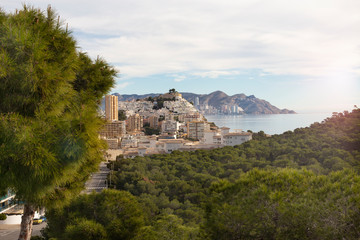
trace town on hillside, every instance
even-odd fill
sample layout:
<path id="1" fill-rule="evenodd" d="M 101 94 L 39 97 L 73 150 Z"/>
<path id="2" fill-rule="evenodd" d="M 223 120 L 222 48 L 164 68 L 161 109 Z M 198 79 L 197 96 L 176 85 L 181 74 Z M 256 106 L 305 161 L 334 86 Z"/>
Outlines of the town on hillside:
<path id="1" fill-rule="evenodd" d="M 102 116 L 106 119 L 106 123 L 98 135 L 108 143 L 107 159 L 111 160 L 115 160 L 116 156 L 121 155 L 125 158 L 133 158 L 137 156 L 170 153 L 175 150 L 186 151 L 191 151 L 201 149 L 212 149 L 227 146 L 232 146 L 241 144 L 252 139 L 253 134 L 239 130 L 232 132 L 226 127 L 219 128 L 213 123 L 209 123 L 203 115 L 195 108 L 193 104 L 184 99 L 181 94 L 174 89 L 170 89 L 168 93 L 160 95 L 156 97 L 151 97 L 129 101 L 118 101 L 118 97 L 114 95 L 107 95 L 105 98 L 105 111 L 101 112 Z"/>

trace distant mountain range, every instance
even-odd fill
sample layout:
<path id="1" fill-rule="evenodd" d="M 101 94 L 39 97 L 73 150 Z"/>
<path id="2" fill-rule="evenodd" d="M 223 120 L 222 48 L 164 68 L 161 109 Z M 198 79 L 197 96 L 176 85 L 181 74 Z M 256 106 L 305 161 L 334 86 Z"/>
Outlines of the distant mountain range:
<path id="1" fill-rule="evenodd" d="M 215 108 L 220 109 L 224 105 L 238 105 L 243 109 L 245 114 L 292 114 L 296 113 L 295 111 L 286 109 L 280 109 L 272 105 L 267 101 L 257 98 L 253 95 L 247 96 L 244 94 L 238 94 L 230 96 L 225 93 L 221 91 L 216 91 L 209 94 L 200 94 L 181 92 L 182 96 L 189 102 L 195 102 L 196 97 L 198 97 L 200 104 L 206 104 Z M 141 95 L 133 94 L 126 94 L 122 95 L 118 93 L 115 93 L 118 97 L 119 101 L 129 101 L 138 99 L 142 99 L 150 97 L 156 97 L 160 95 L 153 93 Z"/>

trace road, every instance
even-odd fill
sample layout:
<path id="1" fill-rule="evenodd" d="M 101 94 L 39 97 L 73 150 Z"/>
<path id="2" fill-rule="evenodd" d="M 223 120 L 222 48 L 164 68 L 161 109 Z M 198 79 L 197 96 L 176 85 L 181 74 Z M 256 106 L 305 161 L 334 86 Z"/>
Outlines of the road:
<path id="1" fill-rule="evenodd" d="M 10 225 L 0 224 L 0 239 L 3 240 L 17 240 L 19 236 L 20 230 L 20 224 L 12 225 L 14 224 Z M 33 224 L 33 229 L 32 236 L 40 236 L 41 234 L 40 230 L 46 227 L 46 223 L 40 223 L 42 224 L 34 225 Z"/>
<path id="2" fill-rule="evenodd" d="M 93 173 L 91 178 L 86 182 L 85 187 L 87 189 L 82 192 L 88 194 L 94 191 L 99 192 L 100 192 L 104 189 L 107 188 L 107 177 L 110 171 L 106 166 L 106 164 L 105 162 L 101 162 L 99 167 L 99 171 L 95 173 Z"/>

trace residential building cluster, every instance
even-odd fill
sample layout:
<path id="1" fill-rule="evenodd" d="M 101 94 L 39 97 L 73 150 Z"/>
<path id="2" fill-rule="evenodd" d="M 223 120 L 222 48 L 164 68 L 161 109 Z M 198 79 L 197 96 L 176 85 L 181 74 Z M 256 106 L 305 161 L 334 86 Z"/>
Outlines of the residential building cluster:
<path id="1" fill-rule="evenodd" d="M 141 100 L 125 102 L 119 102 L 117 96 L 108 95 L 105 99 L 105 118 L 107 122 L 99 134 L 101 138 L 105 139 L 109 145 L 108 155 L 112 159 L 121 154 L 127 158 L 138 156 L 166 153 L 170 153 L 175 150 L 186 151 L 190 151 L 200 149 L 211 149 L 226 146 L 233 146 L 251 140 L 252 136 L 251 133 L 239 131 L 231 133 L 227 127 L 220 128 L 210 125 L 199 111 L 190 103 L 182 98 L 181 94 L 174 92 L 166 94 L 161 95 L 159 99 Z M 118 121 L 118 113 L 120 109 L 126 113 L 126 120 Z M 161 103 L 161 107 L 157 106 L 157 100 Z M 197 105 L 199 101 L 195 101 Z"/>

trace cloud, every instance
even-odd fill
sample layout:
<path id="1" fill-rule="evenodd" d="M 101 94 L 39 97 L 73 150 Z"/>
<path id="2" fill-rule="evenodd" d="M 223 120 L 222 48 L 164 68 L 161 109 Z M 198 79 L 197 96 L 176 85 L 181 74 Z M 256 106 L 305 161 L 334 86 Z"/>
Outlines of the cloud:
<path id="1" fill-rule="evenodd" d="M 220 76 L 226 76 L 239 75 L 240 73 L 240 71 L 209 71 L 205 72 L 197 72 L 193 73 L 193 75 L 202 77 L 203 78 L 218 78 Z"/>
<path id="2" fill-rule="evenodd" d="M 174 81 L 177 82 L 181 82 L 185 80 L 186 78 L 186 76 L 178 75 L 173 75 L 174 78 L 175 76 Z"/>
<path id="3" fill-rule="evenodd" d="M 129 86 L 130 85 L 134 83 L 130 82 L 121 82 L 123 83 L 116 82 L 114 90 L 115 92 L 118 91 L 122 90 Z"/>
<path id="4" fill-rule="evenodd" d="M 337 104 L 359 103 L 360 79 L 360 35 L 359 0 L 304 0 L 300 1 L 278 0 L 158 0 L 154 1 L 142 0 L 102 0 L 101 2 L 93 0 L 84 1 L 62 0 L 31 0 L 30 4 L 45 10 L 49 2 L 71 29 L 80 48 L 94 58 L 99 56 L 120 70 L 120 79 L 113 91 L 132 93 L 140 93 L 167 91 L 176 82 L 176 87 L 186 91 L 207 93 L 218 89 L 233 94 L 243 91 L 264 98 L 279 106 L 285 103 L 287 108 L 316 106 L 320 108 Z M 0 6 L 8 12 L 22 8 L 20 1 L 2 0 Z"/>
<path id="5" fill-rule="evenodd" d="M 360 21 L 358 14 L 360 7 L 360 1 L 356 0 L 316 0 L 291 1 L 285 0 L 226 0 L 222 1 L 208 0 L 177 0 L 173 1 L 161 0 L 156 1 L 136 0 L 117 1 L 113 0 L 87 1 L 85 6 L 83 1 L 55 0 L 52 5 L 75 32 L 79 32 L 79 45 L 93 57 L 100 55 L 120 69 L 123 76 L 127 78 L 144 77 L 156 74 L 175 74 L 181 72 L 192 72 L 201 76 L 212 78 L 223 76 L 233 69 L 260 69 L 270 75 L 304 75 L 312 78 L 325 77 L 335 67 L 358 73 L 360 32 L 358 28 Z M 8 10 L 21 7 L 20 3 L 16 4 L 13 0 L 3 0 L 2 5 Z M 33 0 L 31 4 L 45 8 L 49 1 Z"/>

